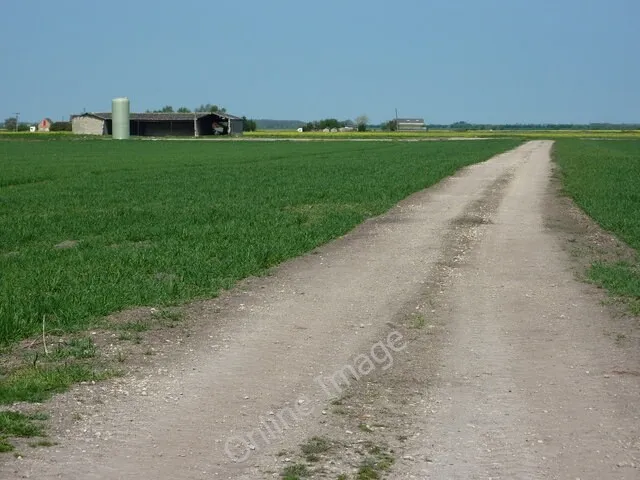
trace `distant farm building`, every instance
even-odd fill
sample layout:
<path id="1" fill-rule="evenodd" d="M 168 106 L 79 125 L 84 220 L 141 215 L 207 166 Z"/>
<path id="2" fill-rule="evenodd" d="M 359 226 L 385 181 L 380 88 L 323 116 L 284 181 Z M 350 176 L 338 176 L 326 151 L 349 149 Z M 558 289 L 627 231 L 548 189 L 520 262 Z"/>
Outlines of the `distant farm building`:
<path id="1" fill-rule="evenodd" d="M 420 118 L 397 118 L 397 131 L 413 131 L 411 132 L 420 131 L 426 131 L 427 129 L 424 119 Z"/>
<path id="2" fill-rule="evenodd" d="M 242 118 L 220 112 L 212 113 L 202 112 L 194 113 L 130 113 L 130 134 L 136 136 L 191 136 L 196 137 L 208 135 L 241 135 L 243 131 L 243 122 Z M 71 116 L 73 133 L 88 135 L 112 135 L 112 112 L 106 113 L 87 113 Z"/>

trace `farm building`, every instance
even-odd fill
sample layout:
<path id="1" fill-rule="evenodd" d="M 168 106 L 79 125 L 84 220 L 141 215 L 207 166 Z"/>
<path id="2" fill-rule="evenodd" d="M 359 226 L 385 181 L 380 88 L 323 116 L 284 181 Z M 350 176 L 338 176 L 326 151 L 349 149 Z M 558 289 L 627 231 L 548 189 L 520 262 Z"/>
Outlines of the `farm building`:
<path id="1" fill-rule="evenodd" d="M 420 118 L 397 118 L 397 131 L 426 131 L 427 129 L 424 119 Z"/>
<path id="2" fill-rule="evenodd" d="M 243 131 L 243 122 L 242 118 L 220 112 L 213 113 L 203 112 L 195 113 L 130 113 L 130 134 L 136 136 L 192 136 L 197 137 L 205 135 L 241 135 Z M 71 116 L 72 130 L 74 134 L 97 135 L 112 135 L 112 112 L 107 113 L 86 113 Z"/>

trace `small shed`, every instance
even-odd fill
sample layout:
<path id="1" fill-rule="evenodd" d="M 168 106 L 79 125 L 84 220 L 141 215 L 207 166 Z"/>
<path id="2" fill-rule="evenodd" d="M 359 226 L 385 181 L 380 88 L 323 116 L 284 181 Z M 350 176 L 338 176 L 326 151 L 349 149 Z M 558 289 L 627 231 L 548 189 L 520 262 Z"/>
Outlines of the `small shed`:
<path id="1" fill-rule="evenodd" d="M 130 135 L 135 136 L 190 136 L 197 137 L 207 135 L 242 135 L 244 128 L 243 118 L 220 112 L 211 113 L 207 112 L 196 112 L 194 113 L 130 113 Z M 89 135 L 112 135 L 112 115 L 110 111 L 100 113 L 86 113 L 71 116 L 72 129 L 73 133 Z"/>

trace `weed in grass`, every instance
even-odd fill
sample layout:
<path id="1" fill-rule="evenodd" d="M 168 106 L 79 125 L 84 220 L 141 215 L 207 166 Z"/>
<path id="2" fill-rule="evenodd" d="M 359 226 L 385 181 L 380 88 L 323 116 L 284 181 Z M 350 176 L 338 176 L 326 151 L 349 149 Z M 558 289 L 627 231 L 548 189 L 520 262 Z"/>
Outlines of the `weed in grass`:
<path id="1" fill-rule="evenodd" d="M 338 474 L 337 480 L 348 480 L 348 476 L 345 474 L 340 474 L 339 476 Z"/>
<path id="2" fill-rule="evenodd" d="M 258 275 L 288 258 L 295 257 L 347 232 L 368 217 L 382 213 L 408 195 L 433 184 L 464 167 L 516 146 L 520 140 L 494 140 L 482 142 L 396 142 L 220 143 L 213 158 L 209 144 L 198 142 L 106 142 L 100 139 L 75 141 L 63 136 L 55 141 L 1 141 L 2 186 L 19 184 L 19 188 L 4 188 L 2 201 L 8 206 L 0 217 L 0 269 L 4 278 L 0 288 L 0 344 L 7 344 L 40 333 L 43 316 L 60 331 L 76 331 L 88 328 L 110 313 L 141 305 L 176 305 L 195 298 L 212 297 L 247 276 Z M 68 238 L 68 230 L 79 243 L 76 248 L 58 249 L 53 247 Z"/>
<path id="3" fill-rule="evenodd" d="M 284 480 L 299 480 L 303 478 L 310 477 L 311 473 L 306 465 L 299 463 L 290 465 L 284 468 L 281 475 Z"/>

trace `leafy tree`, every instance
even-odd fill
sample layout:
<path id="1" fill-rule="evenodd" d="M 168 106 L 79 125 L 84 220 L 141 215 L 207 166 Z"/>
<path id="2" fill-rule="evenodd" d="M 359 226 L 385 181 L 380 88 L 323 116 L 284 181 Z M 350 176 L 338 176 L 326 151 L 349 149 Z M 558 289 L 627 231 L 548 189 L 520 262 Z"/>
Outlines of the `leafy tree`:
<path id="1" fill-rule="evenodd" d="M 9 117 L 4 120 L 4 128 L 9 131 L 13 131 L 16 130 L 16 123 L 17 121 L 15 117 Z"/>
<path id="2" fill-rule="evenodd" d="M 254 120 L 250 120 L 245 116 L 242 117 L 243 123 L 243 131 L 248 132 L 256 131 L 257 129 L 257 125 L 255 121 Z"/>
<path id="3" fill-rule="evenodd" d="M 181 107 L 176 110 L 177 113 L 191 113 L 191 110 L 189 108 L 185 107 Z"/>
<path id="4" fill-rule="evenodd" d="M 167 105 L 162 108 L 162 109 L 157 112 L 160 113 L 174 113 L 174 110 L 172 106 L 168 105 Z"/>
<path id="5" fill-rule="evenodd" d="M 387 131 L 397 131 L 397 124 L 396 120 L 391 120 L 387 122 L 386 122 L 381 125 L 382 130 Z"/>
<path id="6" fill-rule="evenodd" d="M 367 126 L 369 121 L 368 117 L 365 115 L 361 115 L 357 117 L 355 122 L 357 126 L 357 130 L 360 132 L 364 132 L 367 130 Z"/>
<path id="7" fill-rule="evenodd" d="M 330 118 L 328 119 L 324 119 L 319 121 L 318 124 L 318 129 L 323 130 L 327 128 L 331 129 L 344 127 L 344 122 L 341 122 L 334 118 Z"/>

